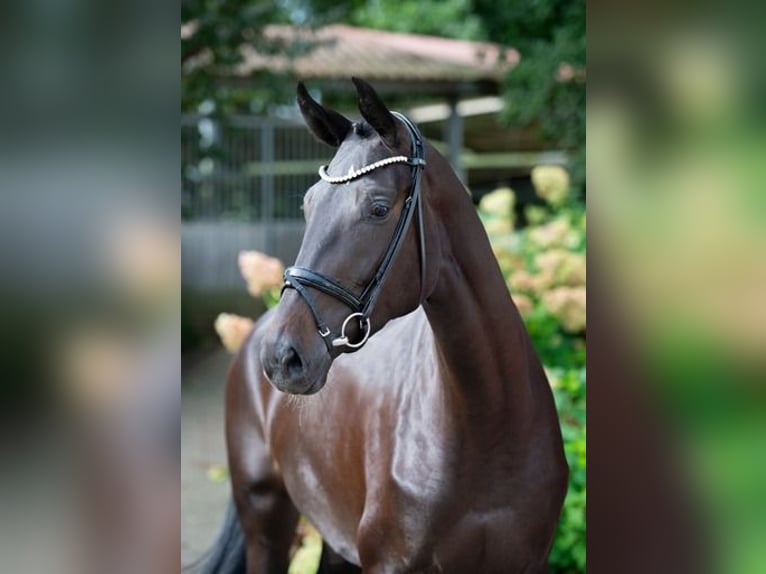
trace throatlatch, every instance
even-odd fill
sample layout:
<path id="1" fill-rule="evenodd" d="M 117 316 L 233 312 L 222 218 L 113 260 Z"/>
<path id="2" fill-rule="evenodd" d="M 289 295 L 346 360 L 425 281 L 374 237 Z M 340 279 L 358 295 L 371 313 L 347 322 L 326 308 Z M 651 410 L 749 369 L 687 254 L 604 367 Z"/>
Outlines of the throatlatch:
<path id="1" fill-rule="evenodd" d="M 371 330 L 370 317 L 389 270 L 405 238 L 415 213 L 417 213 L 419 250 L 421 274 L 420 296 L 422 301 L 424 295 L 426 262 L 421 193 L 421 177 L 425 162 L 422 136 L 416 126 L 403 114 L 392 112 L 394 116 L 404 123 L 410 133 L 413 156 L 395 156 L 378 161 L 357 170 L 353 170 L 346 175 L 334 177 L 327 174 L 327 166 L 319 167 L 319 176 L 325 181 L 332 184 L 344 184 L 364 176 L 377 169 L 403 162 L 412 167 L 412 182 L 392 238 L 374 275 L 361 295 L 357 296 L 334 280 L 308 268 L 292 266 L 285 270 L 282 290 L 289 288 L 295 289 L 309 307 L 328 352 L 332 355 L 334 348 L 345 347 L 354 350 L 361 348 L 368 340 Z M 343 322 L 339 334 L 334 338 L 330 329 L 322 319 L 309 291 L 309 287 L 320 291 L 342 302 L 353 311 Z M 358 320 L 361 337 L 357 342 L 351 342 L 346 334 L 349 323 L 354 319 Z"/>

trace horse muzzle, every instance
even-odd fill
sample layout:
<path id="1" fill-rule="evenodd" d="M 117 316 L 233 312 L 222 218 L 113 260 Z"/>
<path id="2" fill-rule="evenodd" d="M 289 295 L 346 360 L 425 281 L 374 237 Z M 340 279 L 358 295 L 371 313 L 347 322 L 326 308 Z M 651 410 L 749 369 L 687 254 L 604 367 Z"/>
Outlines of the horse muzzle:
<path id="1" fill-rule="evenodd" d="M 291 394 L 308 395 L 318 392 L 324 385 L 330 365 L 330 360 L 323 348 L 319 347 L 320 352 L 303 349 L 300 344 L 284 333 L 272 338 L 267 337 L 262 341 L 260 359 L 263 373 L 269 382 L 280 391 Z"/>

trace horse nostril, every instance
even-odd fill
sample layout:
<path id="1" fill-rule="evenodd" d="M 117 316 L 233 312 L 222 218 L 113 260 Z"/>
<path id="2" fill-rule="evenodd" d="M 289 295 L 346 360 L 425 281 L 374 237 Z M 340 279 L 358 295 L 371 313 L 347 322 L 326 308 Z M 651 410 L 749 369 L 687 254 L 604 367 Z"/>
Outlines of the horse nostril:
<path id="1" fill-rule="evenodd" d="M 281 358 L 281 363 L 283 371 L 290 377 L 297 377 L 302 375 L 303 367 L 301 357 L 294 348 L 290 345 Z"/>

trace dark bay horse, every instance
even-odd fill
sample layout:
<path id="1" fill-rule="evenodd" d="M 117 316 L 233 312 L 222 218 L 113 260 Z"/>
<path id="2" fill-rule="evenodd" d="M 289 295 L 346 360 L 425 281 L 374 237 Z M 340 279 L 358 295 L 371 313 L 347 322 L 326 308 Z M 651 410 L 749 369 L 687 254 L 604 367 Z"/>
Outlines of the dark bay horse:
<path id="1" fill-rule="evenodd" d="M 369 84 L 354 78 L 363 120 L 355 123 L 313 101 L 301 83 L 298 87 L 298 104 L 312 134 L 338 149 L 330 165 L 320 169 L 321 180 L 307 191 L 304 202 L 307 227 L 295 267 L 288 269 L 281 303 L 261 319 L 232 365 L 226 391 L 226 432 L 234 507 L 205 567 L 211 572 L 285 573 L 299 512 L 315 525 L 324 541 L 320 572 L 411 573 L 543 573 L 565 494 L 568 474 L 556 411 L 547 379 L 507 288 L 468 194 L 440 153 L 422 140 L 416 127 L 405 117 L 389 111 Z"/>

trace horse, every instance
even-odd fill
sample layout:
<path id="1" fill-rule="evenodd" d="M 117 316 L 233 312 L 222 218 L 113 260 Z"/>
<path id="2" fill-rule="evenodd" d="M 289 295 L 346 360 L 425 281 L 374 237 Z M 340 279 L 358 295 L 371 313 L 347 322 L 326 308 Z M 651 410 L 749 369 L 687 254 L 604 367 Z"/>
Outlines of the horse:
<path id="1" fill-rule="evenodd" d="M 472 201 L 445 159 L 404 115 L 389 111 L 370 83 L 353 77 L 362 119 L 354 122 L 315 101 L 299 81 L 296 100 L 311 134 L 337 150 L 330 164 L 319 169 L 320 180 L 306 192 L 303 205 L 307 228 L 294 266 L 286 270 L 281 302 L 261 318 L 233 361 L 225 391 L 227 449 L 233 502 L 219 538 L 203 565 L 206 572 L 286 573 L 298 516 L 303 513 L 323 538 L 320 573 L 406 574 L 419 572 L 544 573 L 567 487 L 568 473 L 555 406 L 547 378 L 504 281 Z"/>

